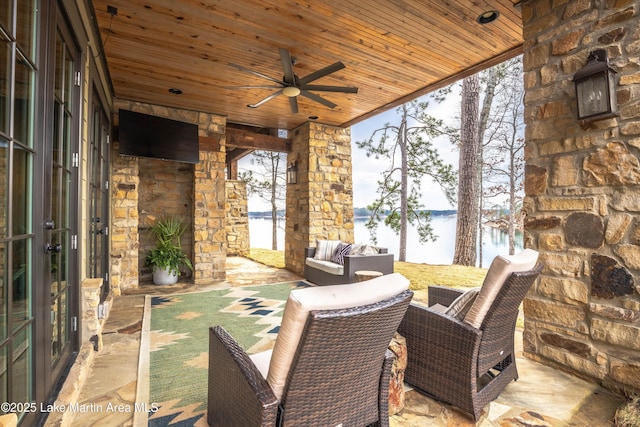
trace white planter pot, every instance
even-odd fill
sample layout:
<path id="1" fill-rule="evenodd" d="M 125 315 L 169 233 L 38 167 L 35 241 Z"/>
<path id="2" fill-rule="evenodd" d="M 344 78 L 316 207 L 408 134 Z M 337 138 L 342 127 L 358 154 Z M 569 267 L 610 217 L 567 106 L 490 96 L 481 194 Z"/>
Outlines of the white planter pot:
<path id="1" fill-rule="evenodd" d="M 175 284 L 178 280 L 178 274 L 174 273 L 169 273 L 167 270 L 156 268 L 153 274 L 153 283 L 157 285 L 166 285 Z"/>

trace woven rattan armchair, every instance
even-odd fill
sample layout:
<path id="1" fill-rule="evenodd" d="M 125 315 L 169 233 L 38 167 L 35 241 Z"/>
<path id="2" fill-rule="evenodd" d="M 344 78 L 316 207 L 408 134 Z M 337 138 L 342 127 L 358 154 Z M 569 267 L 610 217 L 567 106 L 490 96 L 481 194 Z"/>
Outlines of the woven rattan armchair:
<path id="1" fill-rule="evenodd" d="M 390 373 L 393 357 L 387 347 L 406 311 L 413 294 L 409 289 L 378 302 L 357 307 L 326 310 L 312 310 L 308 312 L 280 397 L 277 396 L 277 389 L 258 365 L 256 355 L 248 356 L 220 325 L 210 329 L 208 400 L 208 423 L 212 426 L 237 427 L 266 426 L 389 426 L 388 397 Z M 288 300 L 283 317 L 283 321 L 271 359 L 275 358 L 279 339 L 287 332 L 283 331 L 286 313 L 290 309 Z M 368 283 L 335 286 L 332 288 L 344 288 Z M 328 289 L 332 287 L 319 287 L 292 291 L 303 292 L 309 289 Z M 370 281 L 379 281 L 382 277 Z"/>
<path id="2" fill-rule="evenodd" d="M 466 321 L 435 307 L 447 307 L 462 295 L 461 291 L 433 286 L 429 288 L 429 308 L 411 304 L 399 328 L 398 332 L 407 339 L 408 363 L 405 373 L 405 381 L 420 391 L 436 399 L 457 407 L 470 414 L 477 421 L 486 405 L 497 397 L 507 384 L 518 378 L 514 348 L 514 332 L 520 304 L 541 271 L 542 266 L 538 263 L 534 268 L 527 271 L 510 273 L 492 302 L 479 327 L 473 326 Z"/>

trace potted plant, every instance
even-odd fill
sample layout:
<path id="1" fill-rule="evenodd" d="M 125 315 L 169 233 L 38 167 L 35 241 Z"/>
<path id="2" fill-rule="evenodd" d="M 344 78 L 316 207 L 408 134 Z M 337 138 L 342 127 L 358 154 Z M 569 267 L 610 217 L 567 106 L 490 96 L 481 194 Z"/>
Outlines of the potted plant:
<path id="1" fill-rule="evenodd" d="M 183 266 L 193 270 L 191 262 L 187 256 L 182 252 L 181 243 L 181 237 L 185 230 L 185 226 L 181 218 L 174 216 L 167 216 L 157 220 L 152 226 L 150 230 L 156 239 L 156 247 L 150 251 L 146 259 L 146 265 L 153 265 L 153 280 L 154 284 L 164 285 L 176 283 L 180 272 L 180 267 Z"/>

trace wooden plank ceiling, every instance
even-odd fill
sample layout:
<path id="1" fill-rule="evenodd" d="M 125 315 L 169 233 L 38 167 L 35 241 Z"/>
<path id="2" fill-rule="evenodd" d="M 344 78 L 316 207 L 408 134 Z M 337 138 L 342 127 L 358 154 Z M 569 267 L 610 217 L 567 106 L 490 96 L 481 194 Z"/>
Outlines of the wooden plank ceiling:
<path id="1" fill-rule="evenodd" d="M 522 52 L 522 26 L 518 0 L 445 1 L 441 0 L 294 0 L 93 0 L 94 11 L 100 31 L 115 96 L 119 98 L 225 115 L 229 122 L 261 128 L 292 129 L 310 119 L 337 126 L 348 126 Z M 344 68 L 314 81 L 310 84 L 357 87 L 357 93 L 313 92 L 338 106 L 331 108 L 302 96 L 297 96 L 298 113 L 291 113 L 289 97 L 281 95 L 255 108 L 246 106 L 258 102 L 278 90 L 237 88 L 237 86 L 271 86 L 275 83 L 243 69 L 249 69 L 280 81 L 284 78 L 280 48 L 288 50 L 295 59 L 294 74 L 301 78 L 339 61 L 345 64 Z M 485 26 L 475 20 L 486 11 L 499 11 L 499 18 Z M 169 89 L 179 89 L 182 94 L 172 94 Z"/>

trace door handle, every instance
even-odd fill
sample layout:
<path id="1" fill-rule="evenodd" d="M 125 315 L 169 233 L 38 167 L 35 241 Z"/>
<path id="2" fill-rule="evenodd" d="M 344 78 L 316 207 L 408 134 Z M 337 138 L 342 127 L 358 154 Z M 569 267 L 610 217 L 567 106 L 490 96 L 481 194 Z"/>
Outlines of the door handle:
<path id="1" fill-rule="evenodd" d="M 56 253 L 60 253 L 62 250 L 62 245 L 60 244 L 56 244 L 52 246 L 51 244 L 47 243 L 45 250 L 47 254 L 52 252 Z"/>

